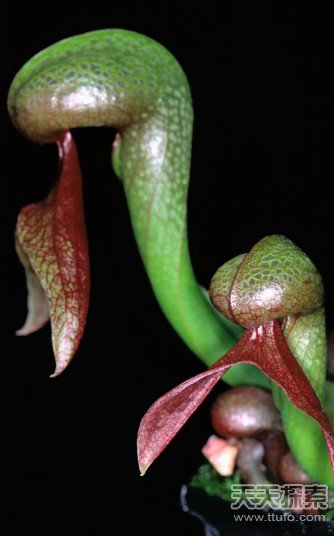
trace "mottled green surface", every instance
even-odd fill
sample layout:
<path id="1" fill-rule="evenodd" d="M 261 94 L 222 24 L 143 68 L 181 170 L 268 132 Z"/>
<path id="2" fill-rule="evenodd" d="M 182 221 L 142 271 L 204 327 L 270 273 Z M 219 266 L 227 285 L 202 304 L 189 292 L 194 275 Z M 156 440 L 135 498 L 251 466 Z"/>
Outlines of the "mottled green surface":
<path id="1" fill-rule="evenodd" d="M 296 408 L 290 401 L 284 392 L 280 391 L 274 384 L 272 388 L 275 400 L 281 412 L 286 436 L 291 449 L 298 463 L 315 479 L 334 488 L 334 479 L 323 434 L 318 424 L 304 413 Z M 327 349 L 324 310 L 322 307 L 312 313 L 300 316 L 289 316 L 285 325 L 284 331 L 289 347 L 303 369 L 322 404 L 325 406 L 326 364 Z"/>
<path id="2" fill-rule="evenodd" d="M 59 130 L 83 126 L 109 125 L 119 129 L 121 139 L 114 157 L 114 168 L 123 182 L 129 206 L 132 223 L 143 260 L 155 293 L 167 317 L 191 350 L 210 365 L 234 344 L 235 338 L 227 327 L 220 320 L 198 285 L 189 258 L 186 224 L 186 205 L 190 166 L 193 112 L 189 87 L 185 75 L 176 60 L 165 48 L 145 36 L 124 30 L 102 30 L 70 38 L 54 45 L 36 55 L 17 74 L 10 89 L 8 104 L 12 119 L 17 128 L 30 139 L 44 143 L 53 140 Z M 268 386 L 267 378 L 254 367 L 240 364 L 226 375 L 226 380 L 233 385 L 245 382 L 251 372 L 254 384 Z"/>
<path id="3" fill-rule="evenodd" d="M 226 317 L 247 327 L 258 326 L 272 319 L 285 319 L 284 331 L 289 347 L 303 369 L 322 404 L 325 404 L 326 369 L 327 349 L 323 302 L 324 297 L 322 280 L 313 263 L 298 247 L 285 237 L 280 235 L 273 235 L 264 238 L 257 243 L 247 255 L 240 255 L 224 264 L 215 274 L 210 284 L 210 296 L 215 305 Z M 333 475 L 323 434 L 318 424 L 305 413 L 297 409 L 282 390 L 273 383 L 272 389 L 276 403 L 281 412 L 287 441 L 295 457 L 303 469 L 316 480 L 334 487 Z"/>
<path id="4" fill-rule="evenodd" d="M 213 278 L 210 287 L 210 294 L 213 302 L 220 312 L 234 322 L 247 327 L 260 325 L 269 320 L 285 317 L 292 314 L 307 313 L 323 305 L 323 287 L 321 278 L 312 262 L 298 247 L 285 237 L 280 235 L 272 235 L 264 238 L 257 243 L 245 257 L 241 255 L 223 265 L 217 272 Z"/>
<path id="5" fill-rule="evenodd" d="M 192 126 L 192 108 L 190 91 L 185 75 L 173 56 L 160 45 L 147 37 L 125 30 L 102 30 L 70 38 L 52 46 L 32 58 L 17 74 L 10 89 L 8 103 L 10 115 L 17 128 L 30 139 L 42 143 L 54 141 L 59 131 L 75 127 L 107 125 L 117 128 L 120 133 L 120 142 L 114 156 L 114 168 L 122 180 L 127 198 L 134 230 L 141 254 L 154 291 L 165 314 L 188 346 L 209 366 L 235 343 L 235 331 L 221 321 L 196 281 L 189 257 L 186 224 L 186 203 L 190 169 Z M 279 305 L 279 318 L 298 311 L 304 313 L 320 305 L 319 282 L 312 263 L 304 256 L 302 262 L 292 254 L 287 240 L 274 255 L 253 249 L 252 256 L 241 269 L 245 271 L 242 284 L 245 288 L 232 287 L 232 303 L 241 291 L 246 291 L 246 296 L 233 317 L 244 325 L 264 319 L 253 315 L 257 292 L 268 292 L 279 279 L 280 293 L 290 287 L 290 278 L 299 280 L 307 270 L 310 274 L 310 288 L 288 296 L 289 308 L 295 299 L 294 308 L 288 310 L 282 301 Z M 297 436 L 305 433 L 306 427 L 313 425 L 308 418 L 299 423 L 295 408 L 277 399 L 283 410 L 283 417 L 292 450 L 304 450 L 300 462 L 306 470 L 314 468 L 314 449 L 310 455 L 310 439 L 302 444 Z M 298 343 L 295 350 L 321 397 L 323 372 L 323 348 L 318 344 L 317 349 L 321 354 L 315 356 L 313 347 L 307 349 Z M 238 364 L 223 377 L 232 385 L 251 383 L 268 387 L 269 381 L 254 367 Z M 251 266 L 259 252 L 262 256 L 260 273 Z M 231 274 L 244 258 L 240 257 L 229 264 Z M 324 337 L 324 325 L 319 323 L 316 337 Z M 287 331 L 288 341 L 292 348 L 297 339 Z M 322 363 L 317 374 L 313 369 L 318 360 Z M 312 448 L 322 448 L 317 438 Z M 307 301 L 310 296 L 314 299 L 308 308 Z M 264 314 L 273 313 L 271 305 Z M 252 308 L 251 318 L 245 318 Z M 303 331 L 311 337 L 311 330 Z"/>

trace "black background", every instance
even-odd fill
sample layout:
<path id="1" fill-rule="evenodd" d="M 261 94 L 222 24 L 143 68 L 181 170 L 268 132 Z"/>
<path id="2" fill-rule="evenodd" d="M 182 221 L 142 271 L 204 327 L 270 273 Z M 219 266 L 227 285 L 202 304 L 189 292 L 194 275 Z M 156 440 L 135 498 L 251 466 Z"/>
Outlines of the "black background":
<path id="1" fill-rule="evenodd" d="M 20 522 L 30 529 L 48 534 L 56 527 L 64 533 L 71 529 L 96 534 L 116 533 L 113 520 L 118 519 L 124 525 L 124 533 L 202 535 L 199 524 L 181 512 L 178 503 L 180 485 L 188 480 L 202 460 L 200 450 L 211 431 L 208 415 L 211 396 L 144 479 L 137 475 L 135 443 L 138 424 L 147 407 L 160 395 L 184 379 L 203 370 L 203 365 L 191 354 L 168 325 L 153 296 L 136 249 L 121 184 L 114 178 L 110 165 L 110 148 L 115 132 L 109 129 L 85 129 L 75 132 L 84 176 L 85 204 L 91 256 L 92 294 L 86 333 L 72 364 L 60 378 L 49 380 L 53 365 L 49 326 L 26 338 L 15 338 L 14 331 L 23 324 L 26 308 L 26 296 L 23 272 L 15 256 L 12 237 L 18 210 L 25 205 L 43 198 L 55 177 L 58 161 L 54 147 L 40 147 L 25 141 L 11 126 L 5 110 L 6 94 L 11 80 L 22 64 L 38 51 L 61 38 L 99 28 L 117 27 L 139 31 L 163 43 L 178 59 L 189 78 L 194 100 L 195 117 L 192 171 L 189 197 L 189 228 L 191 253 L 198 279 L 207 286 L 215 270 L 226 260 L 248 250 L 258 240 L 271 232 L 285 234 L 310 255 L 322 273 L 326 287 L 327 324 L 333 327 L 333 265 L 334 259 L 331 182 L 333 175 L 333 85 L 331 81 L 333 42 L 330 13 L 317 8 L 306 12 L 293 4 L 286 8 L 270 1 L 260 7 L 241 7 L 235 2 L 194 2 L 180 0 L 176 7 L 168 2 L 115 3 L 109 7 L 90 2 L 45 5 L 41 7 L 6 5 L 4 20 L 1 97 L 2 173 L 5 192 L 3 227 L 5 314 L 2 360 L 3 442 L 10 452 L 2 459 L 10 477 L 4 489 L 10 500 L 5 512 L 13 527 Z"/>

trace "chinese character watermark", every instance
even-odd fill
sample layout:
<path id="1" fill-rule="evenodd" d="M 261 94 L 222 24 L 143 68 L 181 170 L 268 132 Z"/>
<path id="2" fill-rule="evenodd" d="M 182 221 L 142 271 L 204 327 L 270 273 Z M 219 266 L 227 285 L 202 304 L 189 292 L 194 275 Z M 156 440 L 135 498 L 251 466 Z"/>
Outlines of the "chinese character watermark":
<path id="1" fill-rule="evenodd" d="M 281 485 L 277 484 L 232 484 L 231 489 L 231 508 L 236 510 L 244 506 L 248 509 L 253 510 L 259 510 L 265 508 L 284 510 L 301 510 L 305 509 L 324 510 L 328 509 L 328 486 L 316 484 L 285 484 Z"/>

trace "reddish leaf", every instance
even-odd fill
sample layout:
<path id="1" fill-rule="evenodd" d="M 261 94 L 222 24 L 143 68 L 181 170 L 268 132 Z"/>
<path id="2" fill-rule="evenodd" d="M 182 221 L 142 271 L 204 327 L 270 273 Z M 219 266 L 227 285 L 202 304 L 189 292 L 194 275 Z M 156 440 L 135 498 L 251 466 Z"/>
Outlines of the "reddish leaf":
<path id="1" fill-rule="evenodd" d="M 81 173 L 75 144 L 70 132 L 66 131 L 60 134 L 57 140 L 61 168 L 59 181 L 48 197 L 40 203 L 32 204 L 22 209 L 19 215 L 16 232 L 17 251 L 26 271 L 28 291 L 28 315 L 25 325 L 18 331 L 18 335 L 25 335 L 39 329 L 51 317 L 53 347 L 56 361 L 55 377 L 61 373 L 74 355 L 83 334 L 88 308 L 90 279 L 89 272 L 88 246 L 84 218 L 81 178 Z"/>
<path id="2" fill-rule="evenodd" d="M 210 392 L 221 377 L 232 365 L 245 362 L 252 363 L 262 370 L 266 375 L 284 389 L 295 406 L 304 411 L 319 423 L 325 436 L 332 466 L 334 471 L 334 433 L 317 397 L 303 371 L 289 349 L 278 321 L 274 320 L 259 327 L 248 329 L 243 336 L 229 352 L 220 359 L 208 370 L 184 382 L 170 391 L 154 403 L 142 419 L 138 433 L 138 458 L 141 474 L 145 473 L 147 469 L 166 447 Z"/>

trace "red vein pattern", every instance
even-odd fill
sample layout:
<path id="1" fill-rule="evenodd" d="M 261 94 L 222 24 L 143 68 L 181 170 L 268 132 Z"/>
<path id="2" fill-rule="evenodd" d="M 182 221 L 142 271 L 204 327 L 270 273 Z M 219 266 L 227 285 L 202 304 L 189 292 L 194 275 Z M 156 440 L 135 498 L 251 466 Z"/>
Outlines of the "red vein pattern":
<path id="1" fill-rule="evenodd" d="M 61 167 L 59 180 L 49 196 L 42 202 L 29 205 L 21 210 L 18 219 L 16 231 L 17 251 L 26 271 L 28 291 L 28 314 L 26 324 L 16 333 L 23 335 L 36 331 L 51 317 L 52 340 L 56 363 L 56 367 L 53 376 L 59 375 L 66 367 L 74 355 L 83 334 L 88 310 L 90 282 L 88 247 L 84 217 L 81 172 L 75 143 L 69 131 L 63 131 L 57 139 Z"/>
<path id="2" fill-rule="evenodd" d="M 204 372 L 184 382 L 170 391 L 155 402 L 144 416 L 139 426 L 137 446 L 139 467 L 142 475 L 166 447 L 218 382 L 222 375 L 228 371 L 232 365 L 245 362 L 253 364 L 259 368 L 271 379 L 284 389 L 294 405 L 305 412 L 319 423 L 323 431 L 328 449 L 331 463 L 334 473 L 334 435 L 333 430 L 322 407 L 305 374 L 289 349 L 278 321 L 274 320 L 257 327 L 246 330 L 243 336 L 228 353 L 218 360 L 214 365 Z"/>

